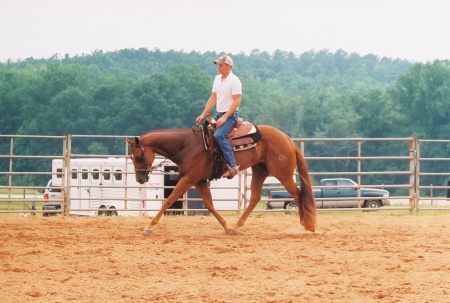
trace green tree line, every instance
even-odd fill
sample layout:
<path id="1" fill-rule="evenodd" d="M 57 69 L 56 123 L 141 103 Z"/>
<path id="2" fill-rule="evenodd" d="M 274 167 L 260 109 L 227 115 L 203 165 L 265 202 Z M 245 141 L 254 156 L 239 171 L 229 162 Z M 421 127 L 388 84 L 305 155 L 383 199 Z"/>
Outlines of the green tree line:
<path id="1" fill-rule="evenodd" d="M 257 124 L 269 124 L 296 138 L 344 138 L 354 137 L 381 138 L 414 136 L 429 139 L 448 139 L 450 106 L 450 60 L 441 60 L 425 63 L 413 63 L 403 60 L 377 57 L 371 54 L 363 56 L 339 50 L 333 53 L 327 50 L 305 52 L 299 55 L 279 50 L 271 53 L 255 50 L 248 54 L 241 53 L 231 54 L 235 63 L 233 70 L 243 83 L 243 95 L 239 115 Z M 0 135 L 65 135 L 69 134 L 98 135 L 138 135 L 156 129 L 191 127 L 210 94 L 213 76 L 218 72 L 213 62 L 221 54 L 214 52 L 205 53 L 140 49 L 126 49 L 114 52 L 97 51 L 89 55 L 61 58 L 57 56 L 47 59 L 28 59 L 15 62 L 10 60 L 0 64 Z M 326 153 L 352 155 L 355 147 L 344 144 L 338 148 L 325 147 L 317 144 L 311 147 L 310 153 L 321 154 Z M 114 146 L 101 142 L 79 147 L 81 153 L 104 151 L 110 154 L 117 152 Z M 52 145 L 38 146 L 24 143 L 22 148 L 28 153 L 56 154 Z M 397 147 L 367 145 L 367 154 L 386 153 Z M 315 164 L 318 169 L 343 170 L 342 164 Z M 0 142 L 0 149 L 5 150 L 10 142 Z M 0 170 L 5 171 L 6 162 L 0 162 Z"/>

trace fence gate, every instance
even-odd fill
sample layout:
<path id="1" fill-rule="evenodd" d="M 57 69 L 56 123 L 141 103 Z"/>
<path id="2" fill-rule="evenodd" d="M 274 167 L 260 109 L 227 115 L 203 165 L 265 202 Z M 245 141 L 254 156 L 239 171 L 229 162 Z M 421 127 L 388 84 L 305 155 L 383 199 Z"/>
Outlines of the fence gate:
<path id="1" fill-rule="evenodd" d="M 448 156 L 448 152 L 450 149 L 450 140 L 426 140 L 416 139 L 417 159 L 416 188 L 419 202 L 416 207 L 417 211 L 422 210 L 450 210 L 450 159 Z"/>
<path id="2" fill-rule="evenodd" d="M 42 194 L 48 183 L 34 181 L 39 178 L 45 180 L 52 179 L 51 164 L 52 159 L 62 159 L 66 158 L 67 144 L 67 136 L 38 136 L 16 135 L 0 135 L 0 214 L 4 215 L 20 213 L 26 215 L 42 213 Z M 66 211 L 67 204 L 65 202 L 63 190 L 61 199 L 50 199 L 50 201 L 61 205 L 62 210 L 49 210 L 50 213 L 54 212 L 58 213 Z M 32 154 L 25 154 L 25 147 L 29 147 L 36 146 Z M 39 148 L 41 146 L 47 146 L 45 152 Z"/>

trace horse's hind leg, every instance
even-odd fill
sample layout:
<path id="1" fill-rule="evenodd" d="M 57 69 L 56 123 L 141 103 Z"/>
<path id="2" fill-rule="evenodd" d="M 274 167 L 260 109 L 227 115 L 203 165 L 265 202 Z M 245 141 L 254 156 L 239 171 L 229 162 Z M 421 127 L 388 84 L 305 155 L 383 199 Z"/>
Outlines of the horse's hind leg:
<path id="1" fill-rule="evenodd" d="M 198 182 L 195 186 L 196 189 L 202 198 L 205 205 L 208 210 L 212 213 L 222 226 L 227 233 L 228 231 L 226 221 L 215 209 L 213 205 L 212 199 L 211 192 L 206 180 L 203 180 Z"/>
<path id="2" fill-rule="evenodd" d="M 233 230 L 228 231 L 229 234 L 237 233 L 239 228 L 243 226 L 248 217 L 255 207 L 261 198 L 262 187 L 265 180 L 269 174 L 264 164 L 259 164 L 259 165 L 252 167 L 251 193 L 250 201 L 249 204 L 242 215 L 239 219 L 235 226 Z"/>
<path id="3" fill-rule="evenodd" d="M 282 184 L 291 195 L 294 199 L 297 205 L 300 217 L 300 221 L 303 226 L 303 222 L 302 217 L 303 217 L 302 208 L 300 197 L 301 192 L 291 177 L 287 179 L 279 182 L 283 183 Z"/>

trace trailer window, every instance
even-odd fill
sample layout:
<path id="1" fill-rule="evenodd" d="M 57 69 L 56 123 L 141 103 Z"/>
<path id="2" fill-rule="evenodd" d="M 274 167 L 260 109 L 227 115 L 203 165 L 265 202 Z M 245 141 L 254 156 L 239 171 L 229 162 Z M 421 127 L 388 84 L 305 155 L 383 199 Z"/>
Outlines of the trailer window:
<path id="1" fill-rule="evenodd" d="M 87 169 L 82 169 L 82 173 L 83 171 L 82 175 L 82 179 L 84 180 L 88 179 L 88 176 Z"/>
<path id="2" fill-rule="evenodd" d="M 116 181 L 117 179 L 118 181 L 122 180 L 122 170 L 118 169 L 116 169 L 115 172 L 114 176 Z"/>
<path id="3" fill-rule="evenodd" d="M 77 170 L 76 169 L 72 169 L 72 173 L 71 176 L 72 174 L 72 179 L 77 179 Z"/>
<path id="4" fill-rule="evenodd" d="M 93 175 L 92 174 L 94 180 L 98 180 L 99 178 L 99 169 L 93 169 L 94 172 Z"/>
<path id="5" fill-rule="evenodd" d="M 57 170 L 57 178 L 62 178 L 62 168 L 57 168 L 56 172 Z"/>
<path id="6" fill-rule="evenodd" d="M 171 181 L 178 181 L 180 177 L 178 173 L 178 171 L 172 170 L 171 169 L 168 173 L 169 175 L 168 179 Z"/>
<path id="7" fill-rule="evenodd" d="M 110 169 L 105 169 L 103 175 L 103 179 L 106 180 L 110 180 L 111 178 L 110 173 Z"/>

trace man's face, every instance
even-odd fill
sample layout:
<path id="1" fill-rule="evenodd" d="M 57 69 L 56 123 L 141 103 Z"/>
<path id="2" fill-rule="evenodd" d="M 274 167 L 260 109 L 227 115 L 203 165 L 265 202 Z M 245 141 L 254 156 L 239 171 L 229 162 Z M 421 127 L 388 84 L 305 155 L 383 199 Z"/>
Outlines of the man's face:
<path id="1" fill-rule="evenodd" d="M 221 74 L 228 74 L 230 72 L 231 68 L 231 66 L 227 64 L 218 64 L 217 69 L 218 67 L 218 73 Z"/>

